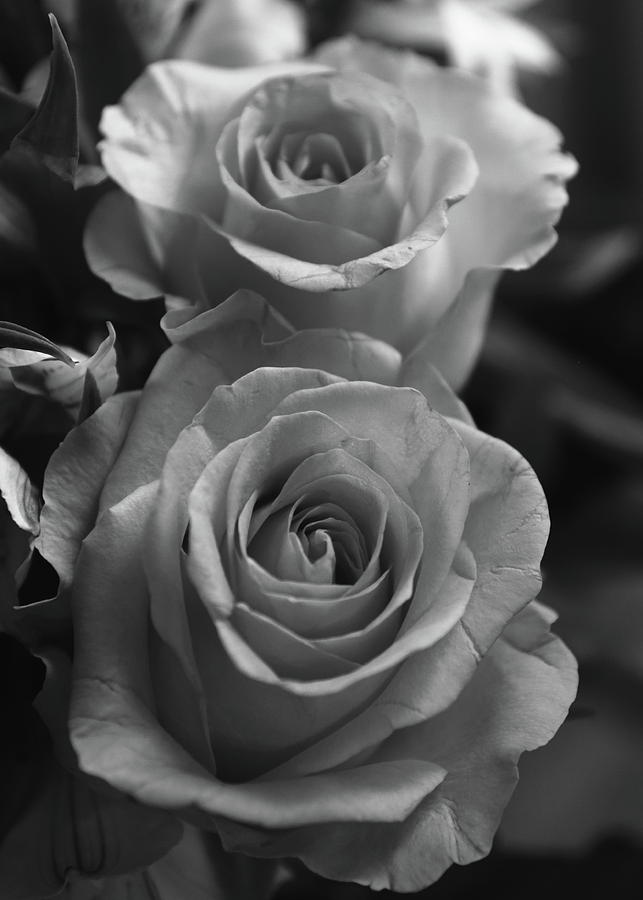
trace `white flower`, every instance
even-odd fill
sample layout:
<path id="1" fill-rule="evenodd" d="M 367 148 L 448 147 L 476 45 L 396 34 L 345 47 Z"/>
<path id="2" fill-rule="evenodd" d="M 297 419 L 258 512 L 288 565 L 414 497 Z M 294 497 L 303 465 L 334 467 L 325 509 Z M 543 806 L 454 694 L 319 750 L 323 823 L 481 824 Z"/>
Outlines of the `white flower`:
<path id="1" fill-rule="evenodd" d="M 521 69 L 546 72 L 556 67 L 559 61 L 558 54 L 547 39 L 535 28 L 518 19 L 514 13 L 534 4 L 538 0 L 402 0 L 396 4 L 379 0 L 355 0 L 348 21 L 348 29 L 360 36 L 382 40 L 395 45 L 445 50 L 450 63 L 458 67 L 484 76 L 501 91 L 514 92 L 516 72 Z"/>

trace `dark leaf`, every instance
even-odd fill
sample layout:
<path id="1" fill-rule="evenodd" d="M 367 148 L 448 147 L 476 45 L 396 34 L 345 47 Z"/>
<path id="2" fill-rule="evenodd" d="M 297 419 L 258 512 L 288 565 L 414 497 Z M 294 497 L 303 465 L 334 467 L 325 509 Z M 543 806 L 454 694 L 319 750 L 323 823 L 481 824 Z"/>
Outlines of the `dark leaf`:
<path id="1" fill-rule="evenodd" d="M 40 764 L 49 751 L 50 743 L 46 728 L 31 706 L 33 699 L 42 688 L 45 677 L 45 666 L 40 659 L 31 655 L 25 647 L 8 634 L 0 633 L 0 720 L 2 724 L 3 739 L 0 743 L 0 793 L 2 800 L 0 807 L 0 841 L 37 791 L 41 783 Z"/>
<path id="2" fill-rule="evenodd" d="M 15 137 L 33 115 L 34 109 L 32 105 L 18 95 L 0 87 L 0 153 L 4 153 L 8 148 Z"/>
<path id="3" fill-rule="evenodd" d="M 29 210 L 16 194 L 0 182 L 0 250 L 3 268 L 8 268 L 9 260 L 15 255 L 21 260 L 27 257 L 32 258 L 37 247 L 36 227 Z"/>
<path id="4" fill-rule="evenodd" d="M 75 71 L 69 50 L 55 17 L 50 15 L 53 46 L 49 77 L 43 97 L 34 115 L 11 143 L 12 148 L 25 150 L 33 154 L 59 177 L 73 184 L 78 163 L 79 149 L 78 126 L 78 101 Z"/>
<path id="5" fill-rule="evenodd" d="M 74 360 L 57 345 L 42 335 L 16 323 L 0 321 L 0 347 L 26 351 L 34 351 L 62 361 L 71 367 L 75 366 Z M 20 364 L 20 362 L 16 360 L 13 364 Z"/>

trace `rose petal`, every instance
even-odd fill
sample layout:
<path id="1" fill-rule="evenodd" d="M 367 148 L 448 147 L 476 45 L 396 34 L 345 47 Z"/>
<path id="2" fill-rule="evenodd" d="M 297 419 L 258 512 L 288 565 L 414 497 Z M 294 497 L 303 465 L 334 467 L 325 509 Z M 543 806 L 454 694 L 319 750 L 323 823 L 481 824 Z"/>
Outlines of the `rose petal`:
<path id="1" fill-rule="evenodd" d="M 353 593 L 341 586 L 339 596 L 329 596 L 326 592 L 320 597 L 307 596 L 312 592 L 303 590 L 295 582 L 282 582 L 280 586 L 267 578 L 264 570 L 257 572 L 252 560 L 248 560 L 247 566 L 238 571 L 238 590 L 254 608 L 266 614 L 294 632 L 317 639 L 340 633 L 350 632 L 358 629 L 361 622 L 367 619 L 372 610 L 381 610 L 390 596 L 389 571 L 385 572 L 372 584 Z"/>
<path id="2" fill-rule="evenodd" d="M 311 589 L 311 598 L 317 585 L 345 587 L 353 584 L 359 579 L 368 563 L 363 537 L 354 519 L 339 506 L 326 502 L 311 506 L 304 506 L 294 515 L 297 507 L 283 508 L 267 516 L 259 528 L 253 519 L 252 524 L 253 530 L 251 556 L 265 571 L 281 581 L 300 583 Z M 243 531 L 239 527 L 238 536 L 237 558 L 240 550 L 247 560 Z M 242 516 L 248 508 L 248 503 L 238 520 L 241 527 Z M 299 502 L 309 499 L 300 496 Z"/>
<path id="3" fill-rule="evenodd" d="M 314 871 L 331 878 L 354 881 L 379 890 L 416 891 L 434 882 L 453 861 L 463 865 L 488 854 L 503 809 L 517 781 L 516 762 L 521 753 L 547 743 L 562 723 L 576 691 L 577 679 L 575 661 L 563 644 L 548 631 L 550 620 L 533 605 L 511 621 L 457 701 L 439 716 L 422 725 L 396 733 L 375 757 L 400 759 L 420 755 L 443 764 L 449 775 L 401 825 L 334 825 L 269 835 L 265 832 L 253 835 L 249 829 L 222 828 L 225 847 L 267 857 L 296 854 Z"/>
<path id="4" fill-rule="evenodd" d="M 111 505 L 141 484 L 158 478 L 166 454 L 180 432 L 208 400 L 216 386 L 233 382 L 247 371 L 256 369 L 264 360 L 255 358 L 253 348 L 249 352 L 245 341 L 247 334 L 245 328 L 236 327 L 234 315 L 235 297 L 230 297 L 230 305 L 203 324 L 216 322 L 208 354 L 192 352 L 190 340 L 184 350 L 180 343 L 163 355 L 148 379 L 142 393 L 138 413 L 129 432 L 122 452 L 113 468 L 106 486 L 104 505 Z M 345 366 L 356 373 L 364 366 L 380 367 L 379 353 L 382 348 L 382 365 L 387 367 L 391 364 L 387 350 L 366 340 L 362 351 L 360 340 L 328 335 L 332 355 L 328 363 L 338 360 L 338 368 Z M 301 354 L 303 364 L 307 365 L 305 354 L 316 338 L 312 335 L 304 338 L 293 337 L 291 353 L 287 353 L 286 360 L 294 365 Z M 307 384 L 319 384 L 334 380 L 325 375 L 317 374 Z M 271 391 L 283 389 L 283 383 L 275 376 L 271 376 Z M 269 344 L 266 361 L 269 365 L 275 358 Z M 320 355 L 326 345 L 323 341 L 317 351 Z M 257 332 L 253 324 L 251 334 Z"/>
<path id="5" fill-rule="evenodd" d="M 394 383 L 400 366 L 399 354 L 389 345 L 361 334 L 329 329 L 315 329 L 296 331 L 260 296 L 249 291 L 238 291 L 220 305 L 197 315 L 191 310 L 178 310 L 167 313 L 161 323 L 170 341 L 200 352 L 211 358 L 229 374 L 230 381 L 260 366 L 304 366 L 314 369 L 321 369 L 350 380 L 369 380 L 381 383 Z"/>
<path id="6" fill-rule="evenodd" d="M 185 611 L 175 600 L 183 590 L 179 551 L 188 522 L 188 497 L 203 469 L 217 451 L 247 432 L 251 432 L 264 423 L 279 400 L 297 387 L 330 382 L 332 377 L 324 374 L 291 368 L 273 374 L 269 380 L 261 369 L 251 373 L 231 387 L 222 387 L 213 393 L 211 400 L 195 424 L 184 431 L 166 456 L 159 488 L 159 498 L 149 518 L 145 541 L 144 562 L 152 599 L 151 616 L 159 636 L 169 649 L 175 664 L 180 665 L 200 704 L 204 704 L 203 693 L 193 654 Z M 206 578 L 207 585 L 225 584 L 218 574 L 212 582 Z M 164 704 L 167 714 L 171 715 L 172 705 Z M 162 407 L 159 401 L 155 413 L 159 416 Z M 165 514 L 168 508 L 174 510 L 172 517 Z M 239 409 L 244 409 L 244 416 L 239 416 Z"/>
<path id="7" fill-rule="evenodd" d="M 162 806 L 196 818 L 199 823 L 213 825 L 213 816 L 223 815 L 236 820 L 269 826 L 306 824 L 312 821 L 360 820 L 377 821 L 405 818 L 421 797 L 444 777 L 442 770 L 428 763 L 385 763 L 352 771 L 349 778 L 342 772 L 281 782 L 232 785 L 221 782 L 196 763 L 159 725 L 152 710 L 147 653 L 147 594 L 141 570 L 140 537 L 158 486 L 148 484 L 105 513 L 81 551 L 74 597 L 78 639 L 70 715 L 70 734 L 82 769 L 139 798 L 145 804 Z M 322 804 L 316 803 L 313 818 L 311 800 L 320 797 Z M 118 578 L 105 578 L 106 572 L 118 572 Z M 373 789 L 377 783 L 381 787 L 376 799 Z"/>
<path id="8" fill-rule="evenodd" d="M 212 744 L 219 773 L 234 781 L 247 780 L 272 769 L 320 738 L 372 702 L 389 678 L 389 673 L 370 673 L 369 677 L 353 677 L 361 673 L 357 670 L 316 682 L 287 680 L 278 676 L 243 638 L 230 621 L 221 618 L 213 625 L 203 606 L 188 590 L 186 594 L 195 654 L 203 684 L 219 686 L 216 692 L 209 691 L 208 714 Z M 323 690 L 304 693 L 310 685 L 323 686 Z M 326 688 L 339 683 L 342 690 L 329 693 Z M 293 691 L 293 685 L 301 690 Z"/>
<path id="9" fill-rule="evenodd" d="M 420 596 L 429 591 L 428 585 L 439 584 L 449 570 L 454 551 L 460 540 L 468 507 L 469 464 L 464 446 L 442 417 L 432 413 L 422 395 L 413 391 L 396 390 L 372 384 L 339 383 L 314 392 L 308 391 L 294 393 L 275 408 L 275 414 L 289 413 L 313 405 L 320 412 L 324 412 L 355 434 L 372 442 L 374 453 L 387 458 L 394 463 L 384 467 L 385 460 L 370 461 L 371 467 L 382 474 L 402 498 L 409 489 L 413 499 L 409 501 L 419 516 L 431 549 L 425 559 L 422 571 L 424 586 Z M 361 393 L 359 408 L 354 401 L 356 388 Z"/>
<path id="10" fill-rule="evenodd" d="M 385 477 L 397 488 L 397 481 L 409 487 L 416 482 L 426 462 L 441 444 L 449 440 L 458 444 L 445 420 L 431 411 L 424 397 L 414 390 L 388 387 L 370 383 L 341 382 L 323 388 L 294 391 L 275 407 L 275 415 L 290 415 L 302 410 L 314 410 L 331 418 L 356 438 L 370 441 L 389 457 L 398 475 L 393 481 L 386 472 Z"/>
<path id="11" fill-rule="evenodd" d="M 326 297 L 322 306 L 323 316 L 319 315 L 319 300 L 315 304 L 300 294 L 301 290 L 319 293 L 355 289 L 365 286 L 384 272 L 405 267 L 420 251 L 432 246 L 440 239 L 447 225 L 446 211 L 470 191 L 477 176 L 477 169 L 471 151 L 464 142 L 454 138 L 438 138 L 432 143 L 432 170 L 423 173 L 435 190 L 425 207 L 423 215 L 410 234 L 405 234 L 395 243 L 360 257 L 355 257 L 339 264 L 309 261 L 292 256 L 288 245 L 272 248 L 255 242 L 228 230 L 217 221 L 208 219 L 205 224 L 215 233 L 225 239 L 237 254 L 261 269 L 280 284 L 279 289 L 268 280 L 260 289 L 299 328 L 331 323 L 336 326 L 357 328 L 351 322 L 351 301 L 359 299 L 354 295 L 348 299 L 329 296 L 329 301 L 335 299 L 331 309 L 326 309 Z M 373 317 L 369 315 L 369 334 L 384 338 L 388 332 L 370 324 Z M 390 333 L 390 304 L 387 310 Z M 297 289 L 293 293 L 283 289 L 288 287 Z M 306 231 L 311 227 L 307 222 Z"/>
<path id="12" fill-rule="evenodd" d="M 295 215 L 279 210 L 266 208 L 236 182 L 226 166 L 224 141 L 235 138 L 227 128 L 217 148 L 217 159 L 225 193 L 222 214 L 218 222 L 208 222 L 209 226 L 222 235 L 241 239 L 264 250 L 292 254 L 299 265 L 304 261 L 315 266 L 331 263 L 340 266 L 357 257 L 365 257 L 378 252 L 382 246 L 371 238 L 338 224 L 332 225 L 316 221 L 308 221 L 304 229 Z"/>
<path id="13" fill-rule="evenodd" d="M 549 518 L 546 501 L 540 483 L 530 466 L 513 448 L 463 423 L 452 422 L 467 446 L 471 463 L 471 504 L 464 535 L 474 554 L 478 567 L 478 576 L 473 601 L 466 612 L 463 623 L 469 637 L 475 635 L 475 644 L 481 642 L 482 654 L 500 632 L 505 622 L 519 611 L 525 603 L 539 592 L 541 584 L 540 563 L 549 532 Z"/>
<path id="14" fill-rule="evenodd" d="M 318 601 L 316 608 L 310 604 L 306 607 L 311 620 L 305 623 L 306 633 L 314 628 L 317 633 L 315 645 L 340 653 L 350 659 L 358 659 L 351 654 L 360 653 L 360 663 L 375 654 L 373 640 L 383 640 L 381 627 L 412 595 L 415 576 L 422 554 L 422 527 L 415 513 L 397 497 L 385 481 L 357 458 L 340 449 L 309 457 L 295 470 L 282 490 L 283 501 L 289 502 L 291 497 L 326 490 L 333 491 L 339 500 L 349 508 L 357 502 L 365 502 L 369 497 L 382 505 L 379 517 L 376 509 L 365 512 L 375 523 L 385 512 L 386 518 L 377 529 L 374 557 L 379 558 L 390 574 L 387 601 L 383 608 L 376 606 L 365 607 L 359 620 L 355 622 L 355 606 L 351 589 L 345 592 L 343 603 L 347 605 L 353 622 L 350 631 L 346 632 L 330 614 L 326 599 Z M 325 472 L 342 472 L 342 477 L 335 475 L 325 476 Z M 400 626 L 397 618 L 386 624 Z M 359 581 L 354 589 L 361 589 L 363 585 Z M 339 616 L 347 617 L 340 607 Z M 319 631 L 326 639 L 319 640 Z M 387 645 L 385 640 L 380 649 Z"/>
<path id="15" fill-rule="evenodd" d="M 319 642 L 312 642 L 292 632 L 270 618 L 250 608 L 242 602 L 237 602 L 230 620 L 235 630 L 245 643 L 261 656 L 261 661 L 281 677 L 300 680 L 333 678 L 356 671 L 357 663 L 328 649 L 319 646 Z"/>
<path id="16" fill-rule="evenodd" d="M 359 466 L 346 452 L 332 451 L 312 454 L 295 467 L 274 500 L 252 517 L 250 555 L 270 572 L 270 557 L 264 553 L 259 542 L 276 510 L 292 509 L 295 504 L 301 504 L 298 516 L 308 509 L 315 509 L 325 515 L 342 515 L 357 544 L 355 552 L 360 558 L 360 572 L 353 585 L 358 588 L 361 574 L 375 556 L 375 564 L 380 554 L 391 501 L 397 500 L 388 487 L 368 466 Z M 274 572 L 283 581 L 304 581 L 304 578 L 294 578 L 294 573 Z M 242 533 L 239 529 L 240 548 L 245 553 Z M 373 568 L 372 575 L 379 575 L 379 566 Z M 387 549 L 391 552 L 389 537 Z"/>
<path id="17" fill-rule="evenodd" d="M 120 454 L 109 473 L 101 500 L 101 507 L 109 507 L 140 486 L 158 478 L 166 455 L 179 433 L 191 420 L 208 399 L 221 374 L 206 357 L 186 351 L 177 347 L 162 355 L 147 381 L 141 395 L 136 416 L 128 432 Z"/>
<path id="18" fill-rule="evenodd" d="M 284 248 L 293 256 L 318 263 L 331 261 L 340 264 L 356 256 L 363 256 L 381 250 L 381 243 L 361 230 L 352 228 L 349 222 L 344 222 L 336 215 L 334 221 L 328 222 L 323 218 L 309 220 L 303 234 L 301 224 L 294 211 L 260 203 L 254 193 L 253 186 L 244 184 L 237 155 L 241 124 L 238 120 L 232 120 L 224 129 L 216 148 L 216 158 L 223 187 L 222 204 L 216 220 L 222 231 L 278 251 Z M 300 79 L 294 82 L 273 80 L 257 95 L 257 103 L 264 106 L 268 101 L 263 94 L 273 92 L 280 96 L 289 85 L 299 86 Z M 310 87 L 309 103 L 314 103 L 317 93 L 314 80 Z M 326 256 L 319 250 L 318 240 L 324 240 L 328 246 Z"/>
<path id="19" fill-rule="evenodd" d="M 544 495 L 535 474 L 517 452 L 502 442 L 453 421 L 469 448 L 472 476 L 471 503 L 465 533 L 477 565 L 476 582 L 462 620 L 427 654 L 420 653 L 407 659 L 375 704 L 340 729 L 283 766 L 279 774 L 301 774 L 338 765 L 376 745 L 394 731 L 418 723 L 448 707 L 471 677 L 478 663 L 509 620 L 537 594 L 540 587 L 539 565 L 547 538 L 549 524 Z M 461 576 L 467 571 L 465 566 L 452 587 L 446 580 L 443 589 L 446 598 L 453 589 L 459 597 Z M 426 683 L 436 684 L 435 691 L 426 692 Z"/>
<path id="20" fill-rule="evenodd" d="M 333 448 L 347 434 L 328 418 L 309 411 L 306 415 L 305 427 L 293 428 L 292 416 L 284 423 L 281 418 L 272 418 L 259 433 L 228 445 L 204 467 L 190 494 L 189 503 L 190 531 L 190 550 L 187 560 L 187 574 L 214 621 L 230 613 L 234 606 L 234 596 L 228 587 L 220 556 L 224 551 L 226 563 L 234 556 L 234 536 L 237 517 L 253 492 L 258 488 L 269 490 L 265 480 L 267 474 L 276 480 L 280 477 L 274 470 L 274 456 L 266 450 L 266 445 L 279 448 L 278 453 L 282 471 L 286 473 L 302 460 L 318 451 Z M 288 438 L 281 438 L 285 427 Z M 227 549 L 223 543 L 227 532 Z"/>
<path id="21" fill-rule="evenodd" d="M 152 64 L 127 91 L 118 106 L 107 107 L 103 113 L 100 126 L 105 138 L 101 145 L 102 163 L 109 175 L 134 198 L 145 203 L 179 212 L 216 214 L 219 202 L 219 184 L 213 149 L 224 126 L 231 118 L 245 96 L 265 79 L 291 73 L 305 73 L 324 70 L 316 64 L 297 62 L 236 69 L 216 68 L 185 61 L 173 60 Z"/>
<path id="22" fill-rule="evenodd" d="M 116 190 L 108 193 L 99 200 L 88 218 L 83 243 L 85 255 L 94 274 L 108 282 L 117 293 L 138 300 L 145 300 L 160 296 L 164 293 L 164 282 L 162 272 L 151 255 L 134 200 L 122 191 Z"/>
<path id="23" fill-rule="evenodd" d="M 404 359 L 399 381 L 400 386 L 415 387 L 425 395 L 433 408 L 445 416 L 456 418 L 473 425 L 472 417 L 464 404 L 454 394 L 450 384 L 457 388 L 465 382 L 475 361 L 484 332 L 497 273 L 478 270 L 468 275 L 462 290 L 449 310 L 438 323 L 414 348 Z"/>
<path id="24" fill-rule="evenodd" d="M 405 319 L 405 337 L 393 341 L 398 346 L 411 347 L 415 328 L 434 324 L 462 288 L 467 273 L 476 268 L 523 268 L 533 265 L 556 242 L 554 227 L 568 198 L 563 183 L 576 173 L 575 161 L 559 151 L 561 137 L 556 128 L 512 99 L 496 94 L 485 81 L 454 70 L 443 70 L 416 54 L 387 51 L 349 38 L 325 45 L 316 58 L 343 71 L 364 71 L 397 85 L 415 105 L 425 139 L 444 134 L 461 138 L 471 147 L 481 174 L 465 203 L 449 210 L 449 227 L 443 240 L 416 267 L 414 284 L 407 286 L 412 296 L 423 286 L 425 296 L 431 296 L 431 303 L 417 308 Z"/>
<path id="25" fill-rule="evenodd" d="M 417 598 L 411 609 L 411 619 L 402 636 L 382 653 L 351 675 L 324 680 L 301 681 L 278 677 L 235 632 L 231 624 L 221 619 L 231 610 L 231 599 L 221 605 L 218 586 L 224 583 L 217 545 L 231 525 L 226 526 L 221 503 L 216 504 L 223 486 L 229 484 L 227 491 L 227 516 L 233 526 L 240 510 L 258 483 L 269 490 L 264 477 L 269 473 L 271 482 L 280 480 L 279 470 L 275 470 L 273 453 L 277 446 L 281 472 L 289 472 L 297 461 L 319 450 L 330 449 L 342 444 L 350 449 L 351 438 L 327 416 L 312 411 L 286 416 L 274 416 L 259 434 L 254 435 L 228 465 L 217 464 L 225 451 L 205 468 L 190 498 L 190 544 L 198 540 L 198 550 L 189 558 L 188 567 L 191 580 L 201 598 L 206 602 L 220 637 L 235 666 L 249 678 L 281 686 L 301 696 L 321 696 L 343 690 L 391 668 L 409 655 L 438 641 L 460 616 L 469 594 L 466 590 L 457 603 L 439 597 L 426 609 L 427 597 Z M 463 581 L 471 586 L 471 573 L 468 569 Z M 436 555 L 442 560 L 446 551 L 444 544 Z"/>
<path id="26" fill-rule="evenodd" d="M 343 154 L 354 142 L 359 152 L 354 154 L 352 165 L 345 163 L 336 184 L 329 183 L 312 188 L 315 183 L 299 177 L 296 191 L 291 178 L 288 192 L 280 188 L 280 181 L 273 173 L 269 162 L 256 164 L 257 174 L 252 184 L 244 177 L 244 185 L 264 207 L 285 212 L 308 222 L 322 222 L 368 235 L 381 245 L 394 242 L 402 208 L 407 198 L 412 176 L 421 148 L 415 111 L 399 92 L 366 75 L 352 77 L 348 82 L 336 75 L 326 74 L 281 81 L 272 80 L 259 90 L 245 108 L 240 121 L 249 123 L 242 135 L 241 154 L 250 136 L 261 135 L 269 126 L 271 138 L 276 131 L 280 145 L 290 135 L 293 121 L 312 138 L 328 130 L 327 140 L 338 136 L 338 151 Z M 366 128 L 375 140 L 349 132 Z M 261 191 L 257 178 L 261 171 L 265 173 L 265 190 Z M 328 155 L 326 139 L 317 151 Z M 264 146 L 260 150 L 262 162 L 268 147 Z M 360 117 L 354 114 L 359 99 Z M 321 165 L 323 157 L 315 163 Z"/>

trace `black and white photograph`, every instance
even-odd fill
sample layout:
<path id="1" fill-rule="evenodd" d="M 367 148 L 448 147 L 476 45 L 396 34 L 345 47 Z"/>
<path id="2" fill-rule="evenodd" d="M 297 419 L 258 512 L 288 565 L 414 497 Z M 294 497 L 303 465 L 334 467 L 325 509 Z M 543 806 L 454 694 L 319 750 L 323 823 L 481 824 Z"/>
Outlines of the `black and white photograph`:
<path id="1" fill-rule="evenodd" d="M 413 896 L 428 900 L 641 899 L 643 884 L 643 1 L 595 0 L 0 0 L 0 900 L 368 900 Z"/>

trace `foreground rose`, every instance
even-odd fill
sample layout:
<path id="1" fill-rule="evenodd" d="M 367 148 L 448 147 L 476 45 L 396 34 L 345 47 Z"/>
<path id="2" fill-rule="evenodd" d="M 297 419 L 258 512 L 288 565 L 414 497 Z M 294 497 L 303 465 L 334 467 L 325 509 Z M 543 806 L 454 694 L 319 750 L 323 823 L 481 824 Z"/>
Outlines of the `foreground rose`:
<path id="1" fill-rule="evenodd" d="M 103 117 L 102 163 L 123 190 L 104 197 L 88 226 L 86 249 L 92 268 L 120 292 L 139 300 L 165 293 L 204 307 L 214 306 L 239 287 L 259 289 L 296 327 L 337 326 L 363 331 L 407 351 L 428 331 L 433 335 L 434 360 L 451 385 L 461 385 L 475 359 L 499 269 L 532 266 L 555 242 L 554 225 L 566 200 L 564 182 L 574 171 L 574 161 L 560 153 L 558 131 L 513 100 L 496 96 L 484 82 L 461 73 L 442 70 L 418 56 L 386 51 L 354 41 L 340 41 L 323 47 L 315 61 L 230 70 L 173 62 L 155 64 Z"/>
<path id="2" fill-rule="evenodd" d="M 141 396 L 117 394 L 70 434 L 52 459 L 45 480 L 38 547 L 72 589 L 75 658 L 70 721 L 72 741 L 82 769 L 141 801 L 219 833 L 225 847 L 255 856 L 296 857 L 326 876 L 409 892 L 433 882 L 452 861 L 467 862 L 486 853 L 514 783 L 519 753 L 548 741 L 562 721 L 576 686 L 573 658 L 549 631 L 550 616 L 532 601 L 540 585 L 538 566 L 549 524 L 544 499 L 535 475 L 513 449 L 477 431 L 439 376 L 418 357 L 403 362 L 394 349 L 362 336 L 330 331 L 294 332 L 257 297 L 243 292 L 195 318 L 183 310 L 169 313 L 164 325 L 174 345 L 161 359 Z"/>

